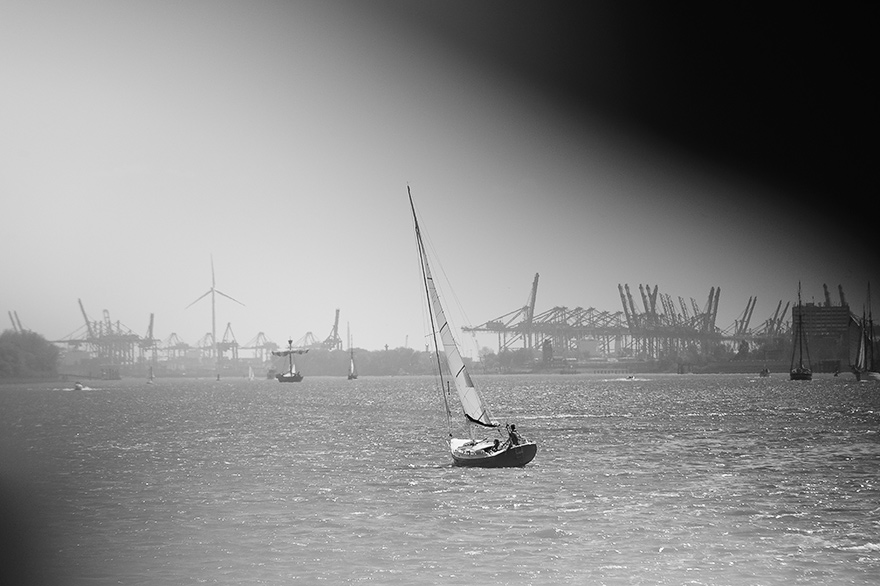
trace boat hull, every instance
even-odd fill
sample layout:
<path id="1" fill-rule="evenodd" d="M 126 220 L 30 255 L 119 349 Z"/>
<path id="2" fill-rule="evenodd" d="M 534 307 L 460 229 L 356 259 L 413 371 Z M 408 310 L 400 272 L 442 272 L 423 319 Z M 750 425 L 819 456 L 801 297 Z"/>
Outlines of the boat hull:
<path id="1" fill-rule="evenodd" d="M 809 370 L 803 369 L 795 369 L 790 372 L 790 380 L 812 380 L 812 372 Z"/>
<path id="2" fill-rule="evenodd" d="M 451 452 L 455 466 L 492 468 L 509 467 L 520 467 L 524 466 L 533 460 L 537 452 L 537 445 L 533 442 L 526 442 L 519 445 L 509 447 L 501 451 L 489 453 L 482 451 L 464 453 L 460 451 L 451 450 Z"/>
<path id="3" fill-rule="evenodd" d="M 855 371 L 856 381 L 880 381 L 880 372 L 870 371 Z"/>
<path id="4" fill-rule="evenodd" d="M 299 372 L 292 375 L 288 374 L 277 374 L 276 379 L 280 382 L 285 383 L 296 382 L 300 382 L 303 380 L 303 376 Z"/>

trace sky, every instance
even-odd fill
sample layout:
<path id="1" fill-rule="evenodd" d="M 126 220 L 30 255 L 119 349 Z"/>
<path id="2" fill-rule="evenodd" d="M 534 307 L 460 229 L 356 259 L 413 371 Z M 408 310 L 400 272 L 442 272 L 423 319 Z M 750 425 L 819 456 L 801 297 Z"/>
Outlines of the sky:
<path id="1" fill-rule="evenodd" d="M 405 2 L 11 2 L 0 0 L 0 218 L 0 312 L 16 311 L 24 327 L 55 341 L 82 330 L 78 298 L 92 321 L 108 317 L 143 336 L 154 313 L 154 337 L 196 343 L 212 328 L 209 297 L 187 307 L 211 287 L 213 261 L 217 289 L 244 304 L 217 297 L 217 338 L 229 325 L 241 346 L 263 333 L 273 341 L 328 336 L 339 308 L 341 336 L 361 348 L 425 347 L 426 317 L 407 188 L 411 189 L 423 229 L 436 256 L 434 271 L 445 285 L 449 318 L 458 327 L 481 324 L 526 305 L 535 273 L 540 273 L 536 312 L 559 306 L 621 310 L 617 284 L 647 284 L 705 306 L 711 286 L 722 288 L 717 326 L 726 329 L 756 295 L 753 327 L 773 315 L 778 302 L 794 300 L 801 281 L 805 300 L 821 302 L 826 283 L 836 303 L 838 283 L 859 314 L 869 280 L 876 285 L 874 307 L 880 311 L 876 240 L 858 227 L 872 223 L 851 170 L 859 155 L 849 156 L 833 116 L 860 115 L 857 98 L 845 112 L 813 97 L 791 104 L 780 91 L 759 100 L 753 87 L 725 79 L 746 69 L 656 69 L 656 55 L 702 57 L 698 48 L 651 43 L 666 32 L 600 2 L 587 11 L 587 22 L 575 24 L 551 2 L 545 13 L 520 2 L 486 4 Z M 753 113 L 777 107 L 772 125 Z M 764 78 L 778 79 L 762 57 Z M 859 98 L 863 88 L 835 86 Z M 495 346 L 491 336 L 476 343 Z"/>

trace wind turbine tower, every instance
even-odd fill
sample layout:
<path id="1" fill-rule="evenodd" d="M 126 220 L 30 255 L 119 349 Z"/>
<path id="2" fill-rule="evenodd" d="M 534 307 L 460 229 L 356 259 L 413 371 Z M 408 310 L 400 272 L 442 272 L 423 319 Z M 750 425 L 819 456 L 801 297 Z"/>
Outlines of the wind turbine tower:
<path id="1" fill-rule="evenodd" d="M 213 255 L 211 255 L 212 284 L 210 289 L 198 298 L 188 305 L 185 310 L 210 294 L 212 306 L 212 349 L 214 353 L 218 379 L 219 381 L 219 358 L 216 334 L 216 294 L 223 296 L 243 306 L 246 306 L 239 301 L 217 289 L 216 290 L 214 265 L 213 260 Z"/>

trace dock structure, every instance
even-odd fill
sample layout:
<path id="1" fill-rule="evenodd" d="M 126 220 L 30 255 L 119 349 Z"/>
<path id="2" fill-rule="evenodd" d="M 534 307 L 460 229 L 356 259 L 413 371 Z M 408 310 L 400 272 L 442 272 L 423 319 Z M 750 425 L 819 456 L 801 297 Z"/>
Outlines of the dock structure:
<path id="1" fill-rule="evenodd" d="M 498 338 L 499 352 L 516 348 L 536 349 L 543 347 L 549 342 L 555 354 L 578 350 L 585 340 L 590 340 L 597 354 L 616 357 L 630 357 L 651 360 L 684 355 L 689 352 L 710 353 L 714 346 L 723 342 L 725 336 L 715 327 L 721 290 L 715 287 L 711 287 L 706 305 L 701 309 L 691 297 L 692 311 L 680 296 L 678 306 L 670 295 L 660 293 L 658 285 L 638 285 L 641 307 L 635 301 L 629 284 L 618 286 L 623 311 L 613 312 L 581 307 L 571 308 L 558 306 L 541 313 L 535 313 L 538 279 L 536 273 L 528 305 L 477 326 L 461 328 L 466 332 L 495 333 Z"/>
<path id="2" fill-rule="evenodd" d="M 780 300 L 771 316 L 752 326 L 757 297 L 749 297 L 742 313 L 729 327 L 721 328 L 716 324 L 722 288 L 712 286 L 702 307 L 692 296 L 687 303 L 681 296 L 676 298 L 660 291 L 657 285 L 640 284 L 632 288 L 627 284 L 618 284 L 622 310 L 614 313 L 595 309 L 555 307 L 542 313 L 535 312 L 538 278 L 536 274 L 528 305 L 477 326 L 461 328 L 466 331 L 497 334 L 499 352 L 518 349 L 551 350 L 554 356 L 570 355 L 689 364 L 716 361 L 784 361 L 791 344 L 792 324 L 796 321 L 798 308 Z M 839 305 L 833 302 L 824 284 L 825 300 L 823 304 L 807 303 L 801 309 L 805 331 L 813 357 L 820 363 L 819 371 L 847 370 L 859 319 L 851 313 L 841 287 Z"/>
<path id="3" fill-rule="evenodd" d="M 549 341 L 553 348 L 560 351 L 577 349 L 579 340 L 590 339 L 597 340 L 599 351 L 604 354 L 615 354 L 628 345 L 626 340 L 630 332 L 621 312 L 601 311 L 591 307 L 587 309 L 580 307 L 570 309 L 560 305 L 537 315 L 518 310 L 477 326 L 461 328 L 466 332 L 480 332 L 497 334 L 499 351 L 509 350 L 519 345 L 527 349 L 540 348 Z M 522 321 L 515 321 L 519 317 L 523 317 Z"/>
<path id="4" fill-rule="evenodd" d="M 711 287 L 705 307 L 701 308 L 694 299 L 690 298 L 692 313 L 682 298 L 678 298 L 681 313 L 670 295 L 660 294 L 658 285 L 638 285 L 643 308 L 640 312 L 632 296 L 629 284 L 618 286 L 630 336 L 632 355 L 649 359 L 659 359 L 690 354 L 708 355 L 724 339 L 716 326 L 717 315 L 721 291 L 720 287 Z"/>
<path id="5" fill-rule="evenodd" d="M 840 303 L 833 302 L 826 286 L 824 303 L 805 303 L 800 309 L 780 300 L 771 316 L 757 323 L 753 320 L 757 297 L 749 297 L 741 314 L 725 329 L 716 324 L 722 288 L 712 286 L 702 306 L 692 297 L 687 299 L 661 292 L 657 284 L 617 285 L 622 308 L 614 312 L 580 307 L 555 306 L 543 312 L 536 311 L 539 275 L 535 274 L 526 305 L 477 326 L 461 328 L 464 332 L 496 334 L 499 352 L 526 350 L 548 363 L 553 360 L 569 365 L 585 361 L 607 361 L 612 369 L 614 361 L 655 361 L 682 366 L 720 362 L 787 362 L 792 340 L 792 325 L 800 314 L 812 357 L 819 365 L 817 372 L 847 371 L 852 361 L 854 342 L 858 340 L 859 318 L 852 314 L 840 287 Z M 103 319 L 90 319 L 80 299 L 78 303 L 83 319 L 80 329 L 55 343 L 68 346 L 64 359 L 105 377 L 118 373 L 137 373 L 152 368 L 158 373 L 192 373 L 215 369 L 235 372 L 267 365 L 278 346 L 261 332 L 245 344 L 239 345 L 229 322 L 220 341 L 210 331 L 192 346 L 173 333 L 162 341 L 153 336 L 154 317 L 151 313 L 146 334 L 143 338 L 103 311 Z M 330 336 L 322 342 L 309 331 L 294 344 L 297 348 L 337 349 L 339 313 L 337 309 Z M 10 317 L 14 326 L 19 327 L 14 315 Z"/>
<path id="6" fill-rule="evenodd" d="M 660 291 L 657 285 L 640 284 L 632 289 L 629 284 L 618 284 L 622 310 L 614 312 L 582 307 L 570 308 L 558 306 L 541 313 L 535 312 L 538 278 L 536 273 L 528 305 L 476 326 L 461 328 L 466 332 L 491 333 L 497 335 L 499 352 L 520 348 L 533 349 L 546 348 L 548 342 L 555 355 L 574 353 L 599 355 L 611 358 L 629 358 L 643 360 L 662 360 L 687 362 L 720 354 L 719 348 L 737 349 L 743 347 L 775 348 L 791 333 L 784 320 L 787 311 L 780 312 L 782 301 L 773 316 L 755 328 L 750 328 L 757 298 L 751 296 L 742 315 L 730 328 L 722 329 L 716 324 L 721 293 L 721 287 L 711 287 L 705 302 L 701 307 L 692 296 L 687 303 L 683 297 L 676 298 Z"/>
<path id="7" fill-rule="evenodd" d="M 138 360 L 152 354 L 156 348 L 156 341 L 152 339 L 152 314 L 150 320 L 150 330 L 146 337 L 141 337 L 119 321 L 113 322 L 107 309 L 103 310 L 103 319 L 90 320 L 80 299 L 78 303 L 85 324 L 65 338 L 53 342 L 67 345 L 70 354 L 88 358 L 91 368 L 90 373 L 93 378 L 103 378 L 112 379 L 119 378 L 120 368 L 135 364 Z"/>

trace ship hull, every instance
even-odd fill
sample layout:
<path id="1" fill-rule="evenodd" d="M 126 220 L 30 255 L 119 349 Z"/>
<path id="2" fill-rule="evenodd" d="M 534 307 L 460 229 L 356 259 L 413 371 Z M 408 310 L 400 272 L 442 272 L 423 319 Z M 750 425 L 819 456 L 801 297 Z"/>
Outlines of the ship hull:
<path id="1" fill-rule="evenodd" d="M 276 375 L 276 379 L 280 382 L 284 383 L 299 382 L 303 381 L 303 377 L 300 373 L 296 373 L 292 375 L 288 374 L 280 374 Z"/>
<path id="2" fill-rule="evenodd" d="M 512 467 L 520 467 L 524 466 L 533 460 L 537 451 L 537 445 L 531 441 L 515 446 L 509 447 L 501 451 L 488 453 L 481 450 L 472 452 L 455 450 L 451 452 L 455 466 L 491 468 Z"/>
<path id="3" fill-rule="evenodd" d="M 809 370 L 803 369 L 795 369 L 790 372 L 790 380 L 812 380 L 812 372 Z"/>

